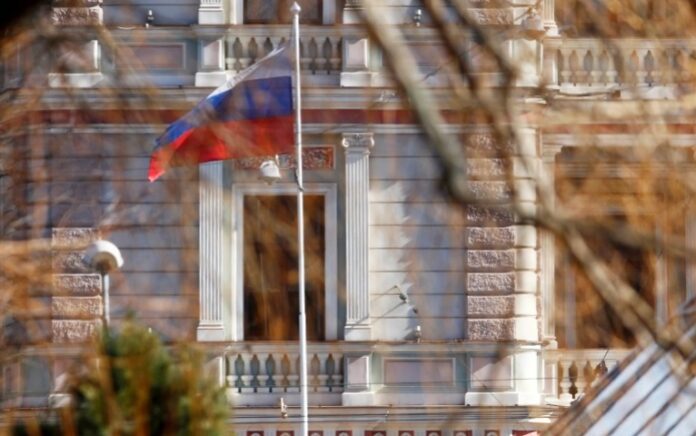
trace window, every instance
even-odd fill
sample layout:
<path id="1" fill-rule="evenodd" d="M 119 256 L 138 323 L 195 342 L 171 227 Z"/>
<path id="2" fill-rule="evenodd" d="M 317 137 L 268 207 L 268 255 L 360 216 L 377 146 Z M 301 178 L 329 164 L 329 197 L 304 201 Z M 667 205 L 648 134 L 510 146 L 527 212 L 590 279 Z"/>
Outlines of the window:
<path id="1" fill-rule="evenodd" d="M 244 22 L 247 24 L 288 24 L 292 22 L 292 15 L 290 11 L 291 5 L 296 1 L 301 7 L 300 19 L 303 24 L 322 24 L 322 0 L 250 0 L 246 0 L 244 6 Z"/>
<path id="2" fill-rule="evenodd" d="M 683 7 L 680 0 L 622 0 L 610 2 L 606 0 L 561 0 L 556 2 L 555 9 L 556 20 L 562 34 L 569 36 L 651 36 L 664 36 L 676 27 L 670 26 L 669 21 L 680 17 L 679 8 Z M 675 28 L 680 29 L 680 25 Z"/>
<path id="3" fill-rule="evenodd" d="M 240 220 L 235 226 L 237 234 L 233 237 L 235 270 L 233 297 L 236 315 L 233 319 L 236 339 L 253 340 L 295 340 L 299 336 L 298 313 L 297 205 L 296 184 L 282 183 L 268 186 L 257 183 L 234 183 L 233 188 L 234 210 L 242 212 L 234 215 Z M 337 338 L 337 308 L 336 185 L 331 183 L 305 183 L 304 211 L 305 225 L 305 279 L 307 334 L 309 340 L 333 340 Z"/>
<path id="4" fill-rule="evenodd" d="M 297 212 L 297 197 L 293 195 L 245 195 L 244 200 L 244 337 L 248 340 L 294 340 L 298 338 L 298 312 L 299 308 L 298 287 Z M 319 195 L 309 195 L 304 198 L 305 259 L 307 334 L 308 340 L 323 340 L 325 336 L 324 318 L 325 314 L 324 292 L 325 212 L 324 196 Z"/>
<path id="5" fill-rule="evenodd" d="M 666 148 L 643 154 L 632 148 L 579 147 L 571 149 L 565 148 L 558 156 L 556 171 L 556 186 L 560 201 L 579 218 L 615 229 L 627 228 L 645 235 L 654 234 L 684 241 L 687 233 L 687 198 L 677 171 L 668 171 L 676 164 L 682 165 L 690 161 L 689 151 Z M 555 285 L 555 332 L 560 348 L 593 348 L 630 347 L 635 345 L 635 338 L 632 332 L 623 326 L 618 315 L 605 303 L 584 272 L 562 245 L 556 246 Z M 687 294 L 687 264 L 683 258 L 670 256 L 651 246 L 642 247 L 624 244 L 588 232 L 586 239 L 592 250 L 612 271 L 632 287 L 654 309 L 657 323 L 665 323 L 677 313 Z"/>

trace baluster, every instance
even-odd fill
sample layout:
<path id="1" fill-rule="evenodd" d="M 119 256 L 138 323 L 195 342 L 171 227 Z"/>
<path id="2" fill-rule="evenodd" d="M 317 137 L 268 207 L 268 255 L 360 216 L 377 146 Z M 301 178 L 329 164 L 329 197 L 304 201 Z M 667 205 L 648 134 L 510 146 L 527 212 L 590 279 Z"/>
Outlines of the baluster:
<path id="1" fill-rule="evenodd" d="M 606 85 L 610 84 L 608 72 L 609 68 L 609 57 L 607 51 L 603 50 L 598 59 L 598 65 L 599 75 L 598 82 L 602 84 Z"/>
<path id="2" fill-rule="evenodd" d="M 594 71 L 594 58 L 593 53 L 588 49 L 583 58 L 583 78 L 586 84 L 592 85 L 597 82 L 596 75 Z"/>
<path id="3" fill-rule="evenodd" d="M 578 82 L 578 76 L 580 68 L 579 65 L 579 61 L 577 51 L 573 50 L 570 55 L 568 59 L 568 65 L 570 72 L 569 82 L 576 86 Z"/>
<path id="4" fill-rule="evenodd" d="M 246 37 L 238 37 L 239 41 L 241 50 L 240 50 L 238 58 L 242 69 L 247 68 L 251 63 L 251 58 L 249 54 L 249 45 L 252 38 Z"/>
<path id="5" fill-rule="evenodd" d="M 281 386 L 283 387 L 283 391 L 288 392 L 288 388 L 290 384 L 290 380 L 289 379 L 291 371 L 291 367 L 289 358 L 287 354 L 284 354 L 281 360 Z"/>
<path id="6" fill-rule="evenodd" d="M 556 53 L 557 58 L 558 78 L 558 84 L 559 86 L 569 82 L 570 78 L 570 74 L 567 68 L 567 50 L 559 49 Z"/>
<path id="7" fill-rule="evenodd" d="M 587 386 L 591 386 L 595 383 L 598 378 L 595 374 L 594 369 L 592 364 L 588 361 L 585 366 L 584 370 L 583 370 L 585 378 L 586 384 Z"/>
<path id="8" fill-rule="evenodd" d="M 259 57 L 259 48 L 255 38 L 253 37 L 249 40 L 247 52 L 249 57 L 249 65 L 251 65 L 256 62 Z"/>
<path id="9" fill-rule="evenodd" d="M 274 46 L 272 42 L 270 37 L 268 37 L 264 40 L 263 47 L 263 56 L 265 56 L 269 54 L 274 48 Z"/>
<path id="10" fill-rule="evenodd" d="M 559 361 L 558 363 L 559 385 L 559 398 L 561 401 L 568 402 L 572 401 L 573 397 L 570 391 L 572 384 L 570 377 L 569 371 L 571 362 Z"/>
<path id="11" fill-rule="evenodd" d="M 276 368 L 276 363 L 275 358 L 272 353 L 268 353 L 268 359 L 266 359 L 266 375 L 268 378 L 266 381 L 266 386 L 268 386 L 268 392 L 275 392 L 277 384 L 276 373 L 277 373 Z"/>
<path id="12" fill-rule="evenodd" d="M 228 61 L 228 68 L 232 69 L 236 71 L 240 71 L 243 67 L 242 60 L 243 56 L 243 52 L 244 52 L 242 43 L 239 38 L 235 38 L 233 43 L 231 45 L 230 55 L 231 57 L 231 66 Z"/>
<path id="13" fill-rule="evenodd" d="M 628 66 L 628 82 L 633 85 L 635 85 L 642 82 L 643 77 L 640 59 L 637 52 L 634 49 L 629 56 L 627 64 Z"/>
<path id="14" fill-rule="evenodd" d="M 655 80 L 662 84 L 662 85 L 666 85 L 674 83 L 674 78 L 671 70 L 672 66 L 671 53 L 672 49 L 668 48 L 661 51 L 661 54 L 658 68 L 657 68 L 659 76 Z"/>
<path id="15" fill-rule="evenodd" d="M 608 371 L 608 369 L 604 359 L 597 364 L 594 371 L 597 376 L 597 380 L 598 379 L 604 376 Z"/>
<path id="16" fill-rule="evenodd" d="M 260 369 L 260 363 L 257 355 L 253 353 L 250 363 L 250 372 L 251 374 L 250 385 L 253 389 L 253 392 L 258 392 L 258 388 L 260 385 L 259 381 Z"/>
<path id="17" fill-rule="evenodd" d="M 579 374 L 577 363 L 574 361 L 572 361 L 570 366 L 568 369 L 568 376 L 570 383 L 569 392 L 574 399 L 577 394 L 577 385 L 576 383 L 578 379 L 578 372 Z"/>
<path id="18" fill-rule="evenodd" d="M 673 55 L 671 69 L 674 73 L 676 83 L 681 83 L 685 79 L 684 72 L 684 58 L 683 51 L 677 47 Z"/>
<path id="19" fill-rule="evenodd" d="M 311 386 L 313 391 L 317 392 L 320 385 L 319 375 L 321 371 L 321 363 L 319 358 L 317 354 L 315 353 L 309 363 L 309 376 L 308 385 Z"/>
<path id="20" fill-rule="evenodd" d="M 334 39 L 332 37 L 332 48 L 331 67 L 331 71 L 334 72 L 340 71 L 342 68 L 342 58 L 343 54 L 342 50 L 343 40 L 342 38 L 338 38 Z"/>
<path id="21" fill-rule="evenodd" d="M 240 388 L 239 392 L 243 393 L 254 392 L 255 390 L 253 383 L 253 372 L 250 366 L 250 362 L 251 356 L 247 355 L 244 355 L 240 353 L 237 361 L 241 363 L 239 367 L 242 371 L 241 373 L 242 385 Z"/>
<path id="22" fill-rule="evenodd" d="M 280 43 L 280 38 L 278 37 L 267 37 L 265 41 L 264 42 L 264 47 L 267 51 L 267 53 L 279 47 Z"/>
<path id="23" fill-rule="evenodd" d="M 648 51 L 642 49 L 638 49 L 633 52 L 631 56 L 631 62 L 635 67 L 635 84 L 640 85 L 646 83 L 646 76 L 645 59 Z"/>
<path id="24" fill-rule="evenodd" d="M 238 372 L 236 370 L 236 359 L 233 358 L 233 355 L 225 355 L 225 360 L 226 366 L 225 370 L 227 385 L 233 388 L 239 393 L 239 384 L 241 383 L 241 379 Z"/>
<path id="25" fill-rule="evenodd" d="M 344 376 L 343 377 L 344 371 L 344 355 L 337 355 L 336 358 L 335 373 L 333 376 L 333 381 L 334 379 L 332 391 L 335 392 L 343 392 L 344 388 L 343 382 Z"/>
<path id="26" fill-rule="evenodd" d="M 318 67 L 318 62 L 319 52 L 318 45 L 315 38 L 313 37 L 309 39 L 308 48 L 308 56 L 310 60 L 309 67 L 312 74 L 316 74 L 316 71 Z"/>
<path id="27" fill-rule="evenodd" d="M 607 62 L 608 60 L 607 69 L 607 74 L 606 72 L 607 80 L 607 84 L 611 85 L 619 83 L 618 70 L 619 69 L 617 65 L 621 62 L 620 58 L 617 60 L 615 53 L 607 52 Z"/>
<path id="28" fill-rule="evenodd" d="M 683 72 L 684 76 L 684 80 L 690 81 L 693 76 L 693 71 L 696 66 L 693 61 L 696 59 L 696 51 L 691 51 L 692 52 L 687 54 L 685 62 L 685 67 Z"/>
<path id="29" fill-rule="evenodd" d="M 259 353 L 258 357 L 259 365 L 259 369 L 257 377 L 258 383 L 258 392 L 265 392 L 268 387 L 268 382 L 270 379 L 267 369 L 267 362 L 270 354 L 263 353 Z M 260 366 L 263 361 L 263 367 Z M 268 391 L 270 392 L 273 390 L 269 389 Z"/>
<path id="30" fill-rule="evenodd" d="M 330 37 L 326 37 L 322 45 L 321 56 L 323 62 L 322 67 L 322 71 L 326 72 L 326 74 L 330 74 L 331 70 L 332 46 L 332 44 L 329 38 Z"/>
<path id="31" fill-rule="evenodd" d="M 587 382 L 585 378 L 585 373 L 584 371 L 585 365 L 582 365 L 582 362 L 577 362 L 581 364 L 575 364 L 576 369 L 576 373 L 575 388 L 574 398 L 577 398 L 584 393 L 587 385 Z M 590 365 L 589 361 L 586 361 L 586 365 Z"/>
<path id="32" fill-rule="evenodd" d="M 307 50 L 307 44 L 306 40 L 300 40 L 300 56 L 301 70 L 304 71 L 309 69 L 309 67 L 311 60 L 308 55 Z"/>
<path id="33" fill-rule="evenodd" d="M 300 368 L 299 355 L 294 359 L 294 364 L 290 368 L 290 373 L 288 377 L 289 384 L 286 392 L 300 392 L 300 375 L 299 377 Z"/>
<path id="34" fill-rule="evenodd" d="M 336 366 L 335 361 L 332 354 L 330 352 L 326 359 L 325 369 L 326 375 L 326 387 L 329 392 L 333 392 L 335 383 Z"/>
<path id="35" fill-rule="evenodd" d="M 648 50 L 646 54 L 644 59 L 645 81 L 649 86 L 653 85 L 655 81 L 655 58 L 653 55 L 651 50 Z"/>

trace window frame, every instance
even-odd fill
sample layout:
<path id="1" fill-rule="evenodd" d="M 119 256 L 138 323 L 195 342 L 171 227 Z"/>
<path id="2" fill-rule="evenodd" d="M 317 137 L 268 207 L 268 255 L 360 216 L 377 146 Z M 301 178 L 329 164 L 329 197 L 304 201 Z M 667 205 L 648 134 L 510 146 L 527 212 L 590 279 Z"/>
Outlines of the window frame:
<path id="1" fill-rule="evenodd" d="M 231 325 L 233 332 L 232 336 L 238 340 L 244 340 L 244 222 L 243 203 L 245 195 L 291 195 L 297 193 L 297 185 L 293 183 L 278 183 L 271 185 L 256 183 L 233 183 L 232 188 L 233 209 L 234 229 L 232 237 L 232 272 Z M 338 322 L 337 241 L 337 187 L 335 183 L 309 183 L 305 182 L 304 191 L 306 195 L 324 195 L 325 242 L 324 265 L 325 341 L 338 340 Z"/>
<path id="2" fill-rule="evenodd" d="M 321 6 L 321 23 L 314 25 L 332 25 L 342 22 L 341 15 L 342 17 L 343 2 L 336 0 L 320 0 Z M 253 24 L 245 22 L 245 0 L 226 0 L 228 13 L 227 18 L 231 24 L 262 25 L 264 24 Z M 285 24 L 281 26 L 289 26 Z"/>
<path id="3" fill-rule="evenodd" d="M 277 16 L 281 9 L 276 10 L 276 17 L 274 21 L 267 22 L 266 20 L 252 19 L 248 18 L 247 0 L 244 0 L 243 6 L 244 10 L 242 17 L 244 24 L 253 25 L 291 25 L 292 21 L 290 13 L 286 11 L 291 20 L 288 22 L 281 21 L 279 16 Z M 304 22 L 305 25 L 320 25 L 324 24 L 324 0 L 316 0 L 319 8 L 318 15 L 318 20 L 315 22 Z M 286 5 L 278 5 L 279 9 Z M 292 0 L 287 3 L 292 5 Z M 278 2 L 282 2 L 285 0 L 278 0 Z"/>

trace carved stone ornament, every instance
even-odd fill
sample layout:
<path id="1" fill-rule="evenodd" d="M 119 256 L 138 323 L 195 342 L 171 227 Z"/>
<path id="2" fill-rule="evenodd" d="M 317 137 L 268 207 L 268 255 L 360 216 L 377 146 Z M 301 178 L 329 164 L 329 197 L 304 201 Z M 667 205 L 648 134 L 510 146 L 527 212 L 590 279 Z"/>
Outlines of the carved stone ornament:
<path id="1" fill-rule="evenodd" d="M 52 11 L 52 20 L 54 24 L 61 25 L 84 25 L 97 24 L 101 23 L 102 12 L 100 7 L 83 7 L 79 8 L 75 7 L 54 7 Z"/>
<path id="2" fill-rule="evenodd" d="M 307 147 L 303 148 L 303 168 L 307 170 L 334 169 L 334 148 L 331 146 L 324 147 Z M 233 165 L 234 169 L 251 170 L 258 170 L 262 162 L 269 159 L 269 157 L 251 157 L 234 160 Z M 279 160 L 280 168 L 296 168 L 296 159 L 295 155 L 280 155 Z"/>
<path id="3" fill-rule="evenodd" d="M 493 135 L 489 133 L 476 133 L 474 134 L 467 135 L 465 141 L 467 146 L 471 147 L 480 148 L 493 148 L 496 143 L 495 139 Z"/>
<path id="4" fill-rule="evenodd" d="M 490 8 L 470 8 L 468 11 L 470 15 L 475 21 L 478 24 L 484 26 L 495 26 L 512 25 L 514 21 L 513 18 L 512 10 L 508 9 Z"/>
<path id="5" fill-rule="evenodd" d="M 348 9 L 361 9 L 363 5 L 363 0 L 346 0 L 345 3 L 345 8 Z"/>
<path id="6" fill-rule="evenodd" d="M 374 145 L 374 138 L 372 133 L 356 133 L 352 134 L 344 134 L 342 144 L 344 148 L 372 148 Z"/>

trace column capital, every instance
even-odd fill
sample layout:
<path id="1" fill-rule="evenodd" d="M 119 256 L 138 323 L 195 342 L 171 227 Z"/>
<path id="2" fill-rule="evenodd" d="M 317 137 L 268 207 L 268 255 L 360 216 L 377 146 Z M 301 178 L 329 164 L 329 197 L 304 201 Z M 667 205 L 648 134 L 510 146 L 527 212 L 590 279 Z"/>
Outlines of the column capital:
<path id="1" fill-rule="evenodd" d="M 555 161 L 557 155 L 562 151 L 563 145 L 557 144 L 550 144 L 544 143 L 542 150 L 542 159 L 545 164 L 553 164 Z"/>
<path id="2" fill-rule="evenodd" d="M 343 133 L 342 145 L 346 150 L 359 148 L 362 149 L 371 149 L 374 145 L 374 137 L 373 133 L 367 132 L 360 133 Z"/>

